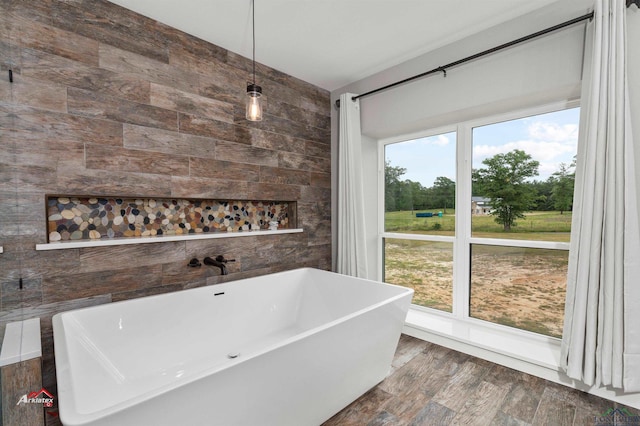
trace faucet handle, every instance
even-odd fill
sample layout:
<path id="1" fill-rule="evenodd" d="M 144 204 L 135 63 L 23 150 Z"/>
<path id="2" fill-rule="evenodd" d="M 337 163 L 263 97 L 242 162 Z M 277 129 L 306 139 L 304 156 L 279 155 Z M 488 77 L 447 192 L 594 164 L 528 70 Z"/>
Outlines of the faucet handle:
<path id="1" fill-rule="evenodd" d="M 189 267 L 200 267 L 201 265 L 200 261 L 196 258 L 192 258 L 188 264 Z"/>
<path id="2" fill-rule="evenodd" d="M 230 262 L 234 262 L 237 260 L 235 259 L 225 259 L 223 255 L 219 255 L 217 256 L 216 256 L 215 260 L 219 262 L 225 263 Z"/>

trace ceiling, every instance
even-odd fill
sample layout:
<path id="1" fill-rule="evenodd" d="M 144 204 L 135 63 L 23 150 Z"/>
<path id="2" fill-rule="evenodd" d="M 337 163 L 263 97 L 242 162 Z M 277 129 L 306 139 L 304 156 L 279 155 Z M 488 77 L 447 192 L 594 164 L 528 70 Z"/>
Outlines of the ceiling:
<path id="1" fill-rule="evenodd" d="M 560 0 L 256 0 L 255 13 L 256 61 L 331 91 L 442 46 Z M 109 0 L 115 3 L 244 56 L 251 58 L 251 0 Z"/>

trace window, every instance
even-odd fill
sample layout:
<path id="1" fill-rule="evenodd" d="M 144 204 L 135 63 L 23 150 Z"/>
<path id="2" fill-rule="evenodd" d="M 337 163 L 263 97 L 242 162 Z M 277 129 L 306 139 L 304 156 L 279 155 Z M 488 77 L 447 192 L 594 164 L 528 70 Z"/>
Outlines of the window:
<path id="1" fill-rule="evenodd" d="M 559 250 L 491 245 L 471 244 L 471 280 L 470 317 L 555 337 L 561 337 L 562 333 L 568 256 L 568 250 Z"/>
<path id="2" fill-rule="evenodd" d="M 455 212 L 456 132 L 448 132 L 422 137 L 418 137 L 386 145 L 384 149 L 384 229 L 386 236 L 383 241 L 385 262 L 384 271 L 385 281 L 413 288 L 415 292 L 413 303 L 425 307 L 451 312 L 453 299 L 453 246 L 456 216 Z"/>
<path id="3" fill-rule="evenodd" d="M 385 281 L 392 283 L 413 288 L 414 292 L 413 303 L 420 306 L 451 312 L 453 300 L 452 288 L 453 282 L 453 243 L 424 240 L 415 240 L 399 238 L 384 238 L 385 264 Z"/>
<path id="4" fill-rule="evenodd" d="M 460 123 L 452 131 L 402 139 L 381 141 L 380 147 L 384 154 L 384 172 L 383 192 L 385 217 L 381 230 L 384 281 L 415 288 L 414 304 L 419 309 L 436 309 L 467 320 L 480 320 L 554 337 L 561 337 L 563 322 L 575 163 L 577 147 L 579 108 L 570 104 L 570 108 L 550 107 L 473 122 Z"/>

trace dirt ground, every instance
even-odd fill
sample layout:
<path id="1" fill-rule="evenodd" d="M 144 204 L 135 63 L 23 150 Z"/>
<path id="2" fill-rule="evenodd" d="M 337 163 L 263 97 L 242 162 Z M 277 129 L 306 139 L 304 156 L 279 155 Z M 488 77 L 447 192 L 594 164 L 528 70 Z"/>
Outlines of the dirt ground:
<path id="1" fill-rule="evenodd" d="M 556 337 L 561 337 L 563 322 L 568 251 L 474 245 L 472 249 L 471 296 L 470 313 L 472 317 Z M 448 243 L 399 240 L 387 240 L 385 247 L 386 265 L 385 278 L 387 282 L 414 288 L 415 292 L 413 303 L 420 305 L 451 312 L 453 271 L 452 244 Z"/>

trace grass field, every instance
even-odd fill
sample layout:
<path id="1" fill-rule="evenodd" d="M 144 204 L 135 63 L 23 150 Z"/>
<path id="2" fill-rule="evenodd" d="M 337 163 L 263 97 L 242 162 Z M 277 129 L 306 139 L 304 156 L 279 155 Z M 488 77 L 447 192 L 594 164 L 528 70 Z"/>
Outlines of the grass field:
<path id="1" fill-rule="evenodd" d="M 471 288 L 470 313 L 472 317 L 560 338 L 562 332 L 568 255 L 568 251 L 508 247 L 473 244 L 471 256 Z M 452 306 L 453 260 L 453 243 L 394 239 L 385 239 L 385 281 L 414 288 L 415 292 L 413 303 L 450 312 Z M 474 237 L 568 242 L 572 214 L 553 212 L 532 212 L 510 232 L 504 232 L 491 216 L 477 216 L 472 219 L 472 233 Z M 392 212 L 386 214 L 385 223 L 387 232 L 428 234 L 433 235 L 454 235 L 454 214 L 448 209 L 444 217 L 418 218 L 411 212 Z"/>
<path id="2" fill-rule="evenodd" d="M 510 232 L 505 232 L 502 225 L 496 223 L 493 216 L 487 215 L 478 215 L 472 216 L 472 237 L 536 240 L 569 242 L 572 216 L 570 212 L 562 214 L 558 212 L 528 212 L 525 219 L 518 220 Z M 455 227 L 455 211 L 447 208 L 447 213 L 440 217 L 421 218 L 415 217 L 415 212 L 407 211 L 389 212 L 385 213 L 385 232 L 411 233 L 420 233 L 432 235 L 454 235 Z M 419 212 L 431 212 L 437 214 L 438 210 L 423 210 Z"/>

